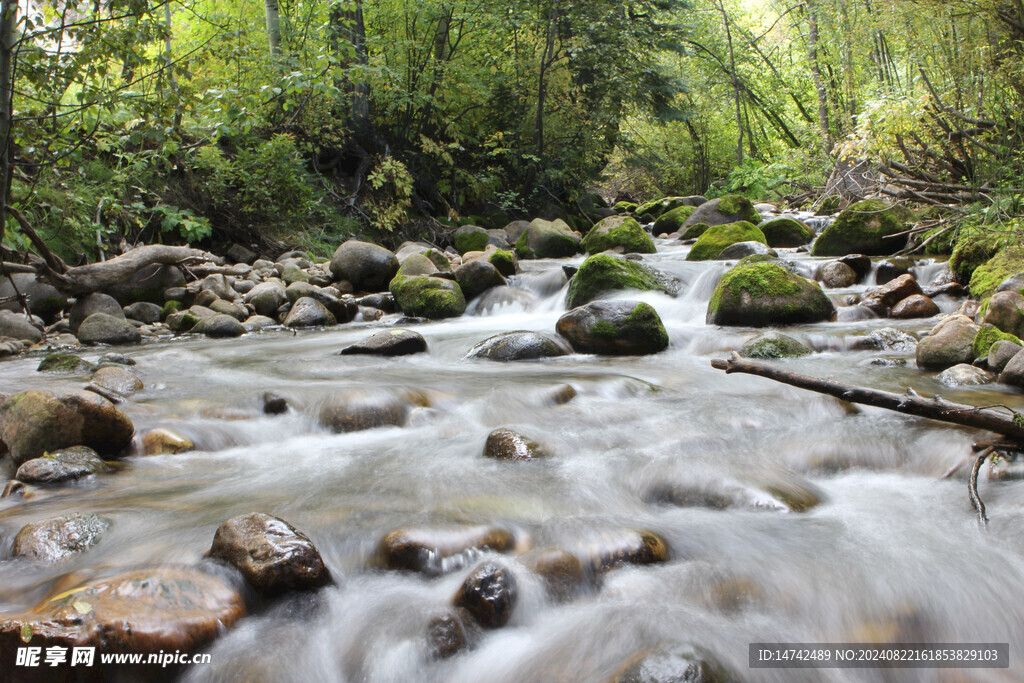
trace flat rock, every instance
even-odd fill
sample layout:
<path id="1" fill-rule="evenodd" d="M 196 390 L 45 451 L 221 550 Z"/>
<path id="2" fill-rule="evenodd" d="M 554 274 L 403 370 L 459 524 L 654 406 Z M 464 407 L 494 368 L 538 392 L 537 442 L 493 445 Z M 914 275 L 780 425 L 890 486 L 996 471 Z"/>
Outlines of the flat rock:
<path id="1" fill-rule="evenodd" d="M 207 647 L 225 628 L 229 628 L 246 613 L 241 593 L 224 579 L 190 568 L 159 568 L 138 570 L 90 583 L 59 595 L 26 612 L 0 620 L 0 656 L 6 661 L 14 661 L 16 648 L 27 646 L 96 647 L 100 654 L 121 652 L 140 653 L 175 652 L 194 653 Z"/>
<path id="2" fill-rule="evenodd" d="M 74 480 L 94 474 L 106 472 L 110 469 L 97 453 L 88 447 L 77 446 L 29 460 L 21 464 L 15 476 L 17 480 L 32 484 L 51 484 Z"/>
<path id="3" fill-rule="evenodd" d="M 38 562 L 48 564 L 56 563 L 93 546 L 110 525 L 110 520 L 91 514 L 72 513 L 58 517 L 31 523 L 22 528 L 16 537 L 12 549 L 12 554 L 16 557 L 22 557 Z"/>
<path id="4" fill-rule="evenodd" d="M 427 344 L 422 335 L 414 331 L 402 329 L 390 329 L 377 332 L 362 340 L 343 349 L 339 354 L 344 355 L 363 354 L 368 355 L 395 356 L 410 355 L 427 351 Z"/>
<path id="5" fill-rule="evenodd" d="M 140 378 L 130 371 L 121 366 L 105 366 L 96 370 L 91 379 L 92 384 L 101 388 L 127 397 L 144 388 L 144 384 Z"/>

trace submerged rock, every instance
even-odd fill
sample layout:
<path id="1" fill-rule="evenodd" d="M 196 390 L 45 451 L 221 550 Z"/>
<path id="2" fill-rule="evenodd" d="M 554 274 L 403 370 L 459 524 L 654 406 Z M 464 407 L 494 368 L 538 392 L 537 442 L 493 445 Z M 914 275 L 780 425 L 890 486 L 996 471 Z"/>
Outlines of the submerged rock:
<path id="1" fill-rule="evenodd" d="M 390 329 L 377 332 L 357 343 L 344 348 L 339 354 L 344 355 L 362 354 L 367 355 L 394 356 L 410 355 L 427 351 L 427 344 L 422 335 L 414 331 L 402 329 Z"/>
<path id="2" fill-rule="evenodd" d="M 148 431 L 142 438 L 142 446 L 143 454 L 147 456 L 166 454 L 177 454 L 193 450 L 195 446 L 191 439 L 173 430 L 166 428 L 159 428 Z"/>
<path id="3" fill-rule="evenodd" d="M 90 583 L 59 595 L 26 612 L 0 620 L 0 657 L 13 662 L 16 648 L 27 646 L 96 647 L 100 654 L 121 652 L 140 653 L 175 652 L 194 653 L 208 646 L 225 628 L 229 628 L 245 614 L 244 601 L 239 592 L 224 579 L 188 567 L 138 570 Z"/>
<path id="4" fill-rule="evenodd" d="M 593 302 L 572 310 L 562 316 L 556 324 L 556 332 L 568 340 L 576 352 L 604 355 L 639 355 L 659 353 L 669 346 L 669 338 L 662 321 L 653 307 L 646 303 L 631 301 L 611 300 Z"/>
<path id="5" fill-rule="evenodd" d="M 110 520 L 91 514 L 72 513 L 62 516 L 28 524 L 18 533 L 13 544 L 12 553 L 15 557 L 23 557 L 38 562 L 48 564 L 56 563 L 93 546 L 110 525 Z"/>
<path id="6" fill-rule="evenodd" d="M 428 622 L 427 635 L 428 648 L 433 659 L 446 659 L 470 647 L 477 638 L 479 629 L 475 627 L 475 622 L 471 614 L 464 609 L 453 609 L 443 614 L 433 618 Z"/>
<path id="7" fill-rule="evenodd" d="M 812 350 L 802 343 L 790 336 L 774 331 L 770 331 L 748 340 L 741 348 L 740 355 L 747 358 L 760 358 L 765 359 L 795 357 L 811 354 Z"/>
<path id="8" fill-rule="evenodd" d="M 37 372 L 42 372 L 76 374 L 81 373 L 90 372 L 94 370 L 94 366 L 77 355 L 65 353 L 48 354 L 37 366 Z"/>
<path id="9" fill-rule="evenodd" d="M 21 464 L 17 471 L 15 478 L 22 482 L 34 484 L 51 484 L 74 480 L 94 474 L 106 472 L 110 469 L 94 450 L 84 446 L 78 446 L 49 453 Z"/>
<path id="10" fill-rule="evenodd" d="M 484 456 L 500 460 L 510 460 L 515 461 L 530 460 L 546 456 L 545 450 L 532 440 L 510 429 L 501 428 L 493 431 L 489 434 L 486 440 L 483 453 Z"/>
<path id="11" fill-rule="evenodd" d="M 291 590 L 310 590 L 330 584 L 333 580 L 319 552 L 308 537 L 283 520 L 261 513 L 250 513 L 227 520 L 217 529 L 209 555 L 236 567 L 250 584 L 264 595 L 275 595 Z"/>
<path id="12" fill-rule="evenodd" d="M 697 648 L 686 645 L 664 646 L 638 653 L 613 676 L 610 683 L 724 683 L 739 680 L 729 673 L 708 654 Z"/>
<path id="13" fill-rule="evenodd" d="M 916 350 L 918 342 L 913 336 L 894 328 L 880 328 L 864 336 L 853 340 L 852 347 L 858 350 L 871 350 L 901 353 L 910 353 Z"/>
<path id="14" fill-rule="evenodd" d="M 144 388 L 144 384 L 140 378 L 130 371 L 121 366 L 104 366 L 95 371 L 91 379 L 91 384 L 120 395 L 127 397 Z"/>
<path id="15" fill-rule="evenodd" d="M 532 360 L 569 355 L 573 350 L 561 339 L 537 332 L 525 331 L 514 331 L 496 335 L 477 344 L 469 350 L 465 356 L 466 359 L 485 359 L 495 361 L 509 361 Z"/>
<path id="16" fill-rule="evenodd" d="M 43 391 L 31 390 L 10 396 L 0 407 L 0 438 L 8 447 L 15 465 L 64 448 L 81 445 L 88 446 L 104 456 L 118 456 L 130 445 L 134 429 L 131 420 L 107 400 L 91 392 L 78 391 L 59 396 Z"/>
<path id="17" fill-rule="evenodd" d="M 359 431 L 384 426 L 404 426 L 407 422 L 411 406 L 408 402 L 394 395 L 383 392 L 368 393 L 360 392 L 351 392 L 332 396 L 325 401 L 319 412 L 319 421 L 321 425 L 337 433 Z"/>
<path id="18" fill-rule="evenodd" d="M 644 565 L 667 562 L 669 555 L 668 545 L 662 538 L 650 531 L 629 529 L 588 529 L 568 540 L 564 547 L 580 558 L 586 569 L 593 572 L 604 572 L 622 564 Z"/>
<path id="19" fill-rule="evenodd" d="M 947 369 L 938 375 L 937 379 L 948 387 L 957 387 L 988 384 L 993 380 L 992 374 L 980 368 L 967 364 L 959 364 Z"/>
<path id="20" fill-rule="evenodd" d="M 515 537 L 508 531 L 501 528 L 485 526 L 433 526 L 429 527 L 403 527 L 390 532 L 380 543 L 379 552 L 383 565 L 388 569 L 413 571 L 430 575 L 440 574 L 455 569 L 477 553 L 487 549 L 498 552 L 507 552 L 515 547 Z"/>
<path id="21" fill-rule="evenodd" d="M 518 584 L 512 572 L 507 568 L 491 562 L 476 567 L 465 580 L 453 600 L 455 606 L 466 609 L 481 626 L 490 629 L 500 628 L 508 623 L 518 599 Z"/>
<path id="22" fill-rule="evenodd" d="M 531 551 L 522 556 L 520 560 L 529 570 L 542 578 L 548 595 L 555 600 L 566 600 L 575 593 L 584 582 L 585 578 L 582 564 L 579 557 L 565 549 L 554 547 L 548 547 Z"/>

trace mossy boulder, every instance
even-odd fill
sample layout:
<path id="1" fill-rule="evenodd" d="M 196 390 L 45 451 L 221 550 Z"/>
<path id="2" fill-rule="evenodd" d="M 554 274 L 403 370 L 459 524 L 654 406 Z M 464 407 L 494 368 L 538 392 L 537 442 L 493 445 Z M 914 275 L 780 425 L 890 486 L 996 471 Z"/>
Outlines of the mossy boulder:
<path id="1" fill-rule="evenodd" d="M 981 321 L 1003 332 L 1019 337 L 1024 335 L 1024 297 L 1018 291 L 1005 291 L 996 293 L 988 299 Z"/>
<path id="2" fill-rule="evenodd" d="M 754 208 L 750 200 L 741 195 L 732 194 L 700 204 L 683 225 L 687 226 L 703 223 L 713 226 L 744 221 L 756 225 L 762 222 L 761 216 Z"/>
<path id="3" fill-rule="evenodd" d="M 969 282 L 969 288 L 971 295 L 980 300 L 992 295 L 1006 279 L 1024 271 L 1024 248 L 1018 247 L 1005 247 L 984 263 L 973 270 Z"/>
<path id="4" fill-rule="evenodd" d="M 37 372 L 42 372 L 72 374 L 90 372 L 94 370 L 95 366 L 76 355 L 65 353 L 53 353 L 44 357 L 37 367 Z"/>
<path id="5" fill-rule="evenodd" d="M 641 204 L 635 210 L 636 215 L 640 216 L 647 215 L 657 218 L 682 206 L 690 206 L 695 208 L 705 203 L 706 199 L 701 196 L 695 195 L 693 196 L 678 196 L 666 197 Z"/>
<path id="6" fill-rule="evenodd" d="M 454 235 L 454 244 L 456 249 L 460 255 L 472 251 L 483 251 L 489 242 L 490 236 L 486 229 L 477 226 L 469 225 L 464 225 L 457 230 Z"/>
<path id="7" fill-rule="evenodd" d="M 957 281 L 963 284 L 970 283 L 975 270 L 994 257 L 1009 241 L 1009 235 L 992 227 L 984 229 L 976 226 L 968 226 L 960 229 L 956 243 L 952 250 L 949 261 L 950 269 Z"/>
<path id="8" fill-rule="evenodd" d="M 831 320 L 835 314 L 834 305 L 816 283 L 796 275 L 777 263 L 768 262 L 738 265 L 725 274 L 714 291 L 708 305 L 706 320 L 708 324 L 747 326 L 783 325 L 820 322 Z"/>
<path id="9" fill-rule="evenodd" d="M 500 249 L 496 249 L 486 256 L 487 261 L 496 268 L 502 276 L 507 277 L 515 275 L 518 269 L 518 262 L 515 253 L 511 251 Z"/>
<path id="10" fill-rule="evenodd" d="M 13 460 L 17 465 L 50 452 L 81 445 L 90 447 L 102 456 L 119 456 L 131 443 L 134 427 L 130 419 L 112 403 L 92 392 L 78 391 L 59 396 L 41 390 L 30 390 L 10 396 L 0 407 L 0 438 L 7 446 Z"/>
<path id="11" fill-rule="evenodd" d="M 637 203 L 628 201 L 619 201 L 614 204 L 612 208 L 617 214 L 630 214 L 636 212 L 638 205 Z"/>
<path id="12" fill-rule="evenodd" d="M 722 251 L 733 244 L 752 241 L 767 244 L 765 237 L 758 227 L 746 221 L 740 221 L 734 223 L 711 225 L 698 239 L 687 256 L 687 261 L 713 260 L 718 258 Z"/>
<path id="13" fill-rule="evenodd" d="M 556 332 L 568 340 L 576 352 L 604 355 L 640 355 L 657 353 L 667 348 L 669 343 L 668 335 L 660 318 L 654 308 L 645 303 L 631 301 L 615 300 L 611 301 L 595 301 L 567 312 L 556 323 Z"/>
<path id="14" fill-rule="evenodd" d="M 687 226 L 686 226 L 681 235 L 680 234 L 680 239 L 685 240 L 697 239 L 707 231 L 710 226 L 706 223 L 699 223 Z"/>
<path id="15" fill-rule="evenodd" d="M 796 357 L 812 354 L 812 350 L 802 343 L 790 336 L 774 331 L 768 331 L 745 342 L 740 351 L 740 355 L 747 358 L 770 359 Z"/>
<path id="16" fill-rule="evenodd" d="M 438 277 L 423 276 L 407 277 L 400 275 L 390 282 L 390 290 L 399 309 L 407 316 L 438 319 L 461 316 L 466 311 L 466 302 L 462 290 L 456 282 Z"/>
<path id="17" fill-rule="evenodd" d="M 657 217 L 652 228 L 652 233 L 656 235 L 669 234 L 681 231 L 686 221 L 690 216 L 696 210 L 696 206 L 683 205 L 669 211 Z"/>
<path id="18" fill-rule="evenodd" d="M 1009 341 L 1019 346 L 1023 345 L 1021 341 L 1017 336 L 1002 331 L 993 325 L 985 323 L 981 325 L 975 337 L 972 347 L 972 351 L 975 358 L 987 357 L 992 346 L 1000 341 Z"/>
<path id="19" fill-rule="evenodd" d="M 628 217 L 614 216 L 603 219 L 590 230 L 582 242 L 587 254 L 596 254 L 607 250 L 620 248 L 626 253 L 639 253 L 648 254 L 655 253 L 656 249 L 652 239 L 634 218 Z"/>
<path id="20" fill-rule="evenodd" d="M 802 222 L 791 218 L 779 217 L 762 223 L 758 226 L 764 235 L 769 246 L 777 248 L 790 248 L 802 246 L 810 243 L 814 238 L 814 232 Z"/>
<path id="21" fill-rule="evenodd" d="M 667 282 L 654 271 L 638 263 L 617 258 L 602 253 L 588 257 L 570 281 L 566 305 L 571 309 L 600 298 L 604 293 L 627 290 L 672 292 Z"/>
<path id="22" fill-rule="evenodd" d="M 565 221 L 558 219 L 550 221 L 537 218 L 533 220 L 517 239 L 515 243 L 515 249 L 518 257 L 528 259 L 563 258 L 573 256 L 579 251 L 581 240 Z"/>
<path id="23" fill-rule="evenodd" d="M 895 236 L 907 228 L 904 211 L 881 200 L 865 200 L 855 203 L 840 213 L 837 219 L 822 232 L 814 243 L 811 252 L 813 256 L 843 256 L 848 254 L 889 255 L 906 247 L 907 235 Z"/>

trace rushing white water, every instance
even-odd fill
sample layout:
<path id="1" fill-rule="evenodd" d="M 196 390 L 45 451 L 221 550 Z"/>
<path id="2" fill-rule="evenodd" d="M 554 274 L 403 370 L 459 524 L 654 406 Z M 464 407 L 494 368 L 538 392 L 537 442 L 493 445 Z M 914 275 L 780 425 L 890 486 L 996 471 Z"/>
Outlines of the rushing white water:
<path id="1" fill-rule="evenodd" d="M 515 301 L 449 321 L 412 326 L 427 338 L 429 354 L 395 358 L 337 355 L 338 350 L 399 317 L 308 332 L 275 331 L 228 341 L 193 339 L 127 349 L 147 387 L 123 407 L 140 431 L 170 426 L 196 441 L 196 452 L 128 460 L 121 472 L 42 492 L 31 500 L 0 499 L 0 613 L 24 610 L 60 587 L 132 567 L 200 563 L 220 522 L 256 510 L 281 517 L 312 537 L 338 581 L 316 595 L 283 600 L 243 620 L 212 645 L 213 663 L 184 672 L 193 681 L 495 681 L 606 680 L 638 651 L 673 643 L 700 646 L 744 681 L 940 681 L 934 670 L 752 670 L 747 667 L 748 642 L 830 642 L 899 639 L 921 642 L 1010 642 L 1011 672 L 968 671 L 954 680 L 1011 680 L 1024 669 L 1024 543 L 1024 484 L 984 480 L 980 486 L 993 523 L 979 531 L 962 479 L 940 480 L 942 473 L 969 453 L 975 433 L 869 408 L 851 411 L 835 400 L 746 375 L 725 375 L 708 364 L 750 339 L 755 330 L 706 326 L 707 299 L 729 264 L 685 262 L 687 248 L 660 242 L 659 253 L 643 260 L 679 277 L 684 287 L 677 298 L 655 293 L 621 295 L 653 304 L 665 322 L 672 346 L 657 356 L 620 358 L 580 356 L 508 364 L 462 360 L 468 348 L 491 335 L 512 330 L 552 331 L 564 308 L 565 262 L 529 262 L 512 284 L 525 290 Z M 375 568 L 370 560 L 381 537 L 401 525 L 455 522 L 498 523 L 529 539 L 607 529 L 646 529 L 661 535 L 671 548 L 668 564 L 613 569 L 597 586 L 566 602 L 555 603 L 513 556 L 521 593 L 510 624 L 486 634 L 476 648 L 444 661 L 431 660 L 424 636 L 428 621 L 450 603 L 469 566 L 434 579 Z M 902 393 L 908 388 L 966 403 L 1024 406 L 1020 396 L 998 385 L 952 390 L 915 368 L 871 365 L 874 358 L 910 358 L 909 354 L 855 351 L 851 341 L 885 325 L 920 335 L 936 321 L 865 320 L 801 326 L 786 330 L 820 352 L 784 363 L 793 370 Z M 719 510 L 651 504 L 650 490 L 665 484 L 726 484 L 759 491 L 779 477 L 801 479 L 820 490 L 824 502 L 804 513 L 748 508 Z M 407 426 L 333 435 L 316 424 L 316 406 L 328 395 L 362 388 L 414 390 L 430 399 Z M 9 557 L 10 540 L 25 523 L 73 511 L 100 512 L 114 523 L 96 546 L 55 567 L 38 567 Z M 507 425 L 541 441 L 552 457 L 528 463 L 497 462 L 480 456 L 487 433 Z M 56 378 L 35 373 L 36 357 L 0 364 L 0 392 L 81 386 L 82 378 Z M 293 409 L 281 417 L 262 416 L 259 396 L 270 389 L 286 397 Z M 579 395 L 566 405 L 552 406 L 546 395 L 566 383 Z M 927 284 L 939 268 L 924 262 L 914 271 Z M 788 252 L 812 271 L 816 260 Z M 837 300 L 865 287 L 830 292 Z"/>

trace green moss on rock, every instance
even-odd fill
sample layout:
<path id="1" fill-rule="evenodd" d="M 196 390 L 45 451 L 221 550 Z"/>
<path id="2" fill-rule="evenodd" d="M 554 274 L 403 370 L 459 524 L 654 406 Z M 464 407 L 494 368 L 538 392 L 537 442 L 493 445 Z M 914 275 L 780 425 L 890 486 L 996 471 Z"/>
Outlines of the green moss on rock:
<path id="1" fill-rule="evenodd" d="M 1020 247 L 1005 247 L 988 260 L 973 270 L 969 283 L 970 292 L 975 298 L 982 299 L 992 295 L 1003 281 L 1016 274 L 1024 272 L 1024 250 Z"/>
<path id="2" fill-rule="evenodd" d="M 685 222 L 696 209 L 694 206 L 684 205 L 671 210 L 658 217 L 653 226 L 652 231 L 654 235 L 670 234 L 681 230 Z"/>
<path id="3" fill-rule="evenodd" d="M 705 233 L 710 227 L 707 223 L 702 222 L 691 225 L 686 228 L 680 237 L 683 240 L 697 239 Z"/>
<path id="4" fill-rule="evenodd" d="M 767 332 L 747 341 L 740 350 L 740 355 L 747 358 L 773 359 L 804 356 L 812 353 L 811 349 L 792 337 L 776 332 Z"/>
<path id="5" fill-rule="evenodd" d="M 595 254 L 611 249 L 622 248 L 625 253 L 655 253 L 656 249 L 652 239 L 634 218 L 616 216 L 603 219 L 591 229 L 583 241 L 583 245 L 588 254 Z"/>
<path id="6" fill-rule="evenodd" d="M 458 251 L 460 255 L 472 251 L 483 251 L 487 246 L 490 236 L 484 229 L 475 229 L 467 230 L 461 229 L 454 236 L 455 247 Z"/>
<path id="7" fill-rule="evenodd" d="M 487 259 L 503 276 L 507 277 L 516 274 L 517 264 L 515 254 L 509 251 L 498 249 L 490 254 Z"/>
<path id="8" fill-rule="evenodd" d="M 515 248 L 519 257 L 528 259 L 539 258 L 563 258 L 575 255 L 578 252 L 581 240 L 572 231 L 569 225 L 563 220 L 548 221 L 541 219 L 535 219 L 516 241 Z"/>
<path id="9" fill-rule="evenodd" d="M 466 308 L 466 301 L 459 285 L 453 281 L 441 278 L 425 276 L 406 277 L 399 274 L 390 282 L 390 290 L 398 307 L 405 315 L 433 319 L 456 317 L 463 314 Z"/>
<path id="10" fill-rule="evenodd" d="M 812 256 L 842 256 L 856 253 L 868 255 L 886 255 L 894 253 L 906 245 L 906 235 L 894 236 L 907 229 L 902 210 L 896 206 L 892 206 L 881 200 L 866 200 L 856 203 L 844 210 L 835 221 L 821 233 L 812 248 Z"/>
<path id="11" fill-rule="evenodd" d="M 987 356 L 991 347 L 998 341 L 1010 341 L 1018 345 L 1024 345 L 1019 338 L 1012 334 L 1003 332 L 991 324 L 983 324 L 978 331 L 973 344 L 973 353 L 976 358 Z"/>
<path id="12" fill-rule="evenodd" d="M 762 223 L 758 227 L 765 236 L 768 245 L 772 247 L 785 248 L 797 247 L 810 243 L 814 237 L 814 233 L 804 223 L 790 218 L 780 217 Z"/>
<path id="13" fill-rule="evenodd" d="M 761 326 L 819 322 L 830 320 L 835 312 L 834 306 L 818 285 L 790 272 L 779 264 L 766 262 L 737 266 L 724 275 L 711 297 L 707 311 L 707 324 Z"/>
<path id="14" fill-rule="evenodd" d="M 571 280 L 568 291 L 567 304 L 569 308 L 574 308 L 595 300 L 605 293 L 611 291 L 633 290 L 670 292 L 652 271 L 640 264 L 616 258 L 608 255 L 599 254 L 588 257 Z"/>
<path id="15" fill-rule="evenodd" d="M 698 239 L 687 256 L 688 261 L 712 260 L 717 258 L 724 249 L 735 243 L 753 241 L 767 244 L 765 236 L 758 227 L 746 221 L 737 222 L 709 227 Z"/>
<path id="16" fill-rule="evenodd" d="M 94 371 L 95 366 L 76 355 L 64 353 L 56 353 L 45 356 L 37 367 L 37 372 L 64 373 L 82 373 Z"/>
<path id="17" fill-rule="evenodd" d="M 641 216 L 646 214 L 657 218 L 685 204 L 688 198 L 675 196 L 676 197 L 665 197 L 641 204 L 636 208 L 635 213 Z"/>
<path id="18" fill-rule="evenodd" d="M 613 209 L 617 214 L 628 214 L 633 213 L 638 209 L 638 204 L 634 202 L 624 201 L 619 201 L 614 204 Z"/>

